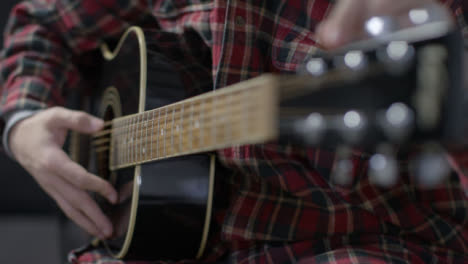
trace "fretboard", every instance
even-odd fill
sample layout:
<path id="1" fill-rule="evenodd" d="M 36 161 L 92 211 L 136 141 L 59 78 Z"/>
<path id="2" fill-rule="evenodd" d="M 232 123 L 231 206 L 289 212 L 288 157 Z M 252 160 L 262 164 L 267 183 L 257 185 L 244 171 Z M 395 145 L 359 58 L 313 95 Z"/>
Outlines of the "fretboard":
<path id="1" fill-rule="evenodd" d="M 152 110 L 129 116 L 117 118 L 112 121 L 110 156 L 110 169 L 113 170 L 141 164 L 147 162 L 173 157 L 211 151 L 237 145 L 260 143 L 277 138 L 278 131 L 277 127 L 278 105 L 278 84 L 272 76 L 267 75 L 208 93 L 204 94 L 176 103 Z"/>

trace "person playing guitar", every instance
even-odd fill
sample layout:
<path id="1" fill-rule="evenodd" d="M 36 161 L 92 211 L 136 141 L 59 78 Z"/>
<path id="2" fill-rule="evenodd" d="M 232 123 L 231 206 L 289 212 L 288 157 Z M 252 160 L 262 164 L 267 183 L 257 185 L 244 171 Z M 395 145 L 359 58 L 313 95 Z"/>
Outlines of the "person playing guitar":
<path id="1" fill-rule="evenodd" d="M 31 174 L 42 188 L 52 197 L 67 216 L 90 234 L 102 240 L 110 239 L 116 231 L 113 224 L 88 192 L 95 192 L 112 204 L 119 203 L 119 194 L 112 184 L 72 161 L 62 149 L 68 130 L 89 134 L 99 133 L 106 125 L 104 121 L 84 112 L 63 108 L 65 94 L 83 85 L 86 70 L 92 68 L 94 53 L 106 42 L 114 43 L 131 26 L 152 27 L 156 47 L 175 53 L 190 54 L 188 61 L 202 65 L 216 90 L 257 76 L 265 72 L 286 73 L 295 72 L 314 54 L 335 50 L 361 38 L 365 22 L 373 16 L 394 16 L 428 4 L 435 4 L 452 12 L 461 32 L 468 33 L 465 22 L 468 6 L 465 1 L 399 0 L 278 0 L 258 1 L 236 0 L 159 0 L 155 1 L 133 0 L 34 0 L 20 3 L 13 9 L 7 31 L 4 51 L 0 65 L 2 80 L 0 114 L 2 118 L 3 148 Z M 431 189 L 419 185 L 403 170 L 393 187 L 379 187 L 372 183 L 367 173 L 369 158 L 365 152 L 354 151 L 350 157 L 353 183 L 342 186 L 334 183 L 330 176 L 336 165 L 336 152 L 325 148 L 269 143 L 256 145 L 237 145 L 217 150 L 217 157 L 230 172 L 223 175 L 228 183 L 221 192 L 228 195 L 228 205 L 213 212 L 212 219 L 220 227 L 210 234 L 207 248 L 199 259 L 176 260 L 182 263 L 315 263 L 319 262 L 360 263 L 468 263 L 468 201 L 465 187 L 460 183 L 464 177 L 462 164 L 453 163 L 449 178 Z M 71 254 L 73 263 L 121 263 L 99 250 L 88 250 Z M 206 86 L 196 86 L 200 74 L 184 74 L 183 83 L 194 83 L 190 95 L 207 92 Z M 160 32 L 173 33 L 171 38 L 160 37 Z M 410 157 L 400 157 L 402 163 Z"/>

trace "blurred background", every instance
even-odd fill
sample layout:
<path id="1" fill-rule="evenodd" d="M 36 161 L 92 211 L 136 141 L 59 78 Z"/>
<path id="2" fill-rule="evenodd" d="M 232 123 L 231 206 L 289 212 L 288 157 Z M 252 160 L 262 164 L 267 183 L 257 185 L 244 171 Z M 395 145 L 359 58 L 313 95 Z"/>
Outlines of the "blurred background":
<path id="1" fill-rule="evenodd" d="M 32 178 L 18 165 L 0 151 L 0 177 L 2 182 L 0 192 L 0 263 L 10 263 L 21 264 L 25 263 L 52 264 L 65 263 L 67 253 L 72 249 L 80 246 L 87 241 L 85 235 L 73 224 L 66 220 L 53 201 L 43 192 Z M 0 0 L 0 27 L 3 32 L 10 10 L 20 0 Z M 0 43 L 4 43 L 2 37 Z"/>

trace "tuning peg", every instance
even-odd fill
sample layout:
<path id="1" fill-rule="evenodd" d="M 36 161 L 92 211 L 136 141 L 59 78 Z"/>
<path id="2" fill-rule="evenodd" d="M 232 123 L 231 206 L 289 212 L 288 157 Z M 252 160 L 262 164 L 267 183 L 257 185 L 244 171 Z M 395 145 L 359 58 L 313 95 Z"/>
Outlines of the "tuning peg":
<path id="1" fill-rule="evenodd" d="M 412 9 L 408 14 L 408 16 L 410 20 L 413 24 L 418 25 L 424 24 L 428 22 L 430 17 L 428 9 L 424 8 L 420 8 L 416 9 Z"/>
<path id="2" fill-rule="evenodd" d="M 450 165 L 448 161 L 444 152 L 440 146 L 433 144 L 429 144 L 424 147 L 422 153 L 415 159 L 410 162 L 411 170 L 415 177 L 417 182 L 423 186 L 428 188 L 432 188 L 443 182 L 449 175 L 451 170 Z"/>
<path id="3" fill-rule="evenodd" d="M 344 58 L 344 62 L 347 67 L 354 70 L 359 70 L 363 68 L 368 64 L 368 60 L 366 55 L 365 55 L 363 51 L 359 50 L 353 50 L 355 51 L 350 51 L 345 54 Z"/>
<path id="4" fill-rule="evenodd" d="M 370 181 L 376 185 L 382 187 L 387 188 L 391 187 L 397 183 L 398 177 L 398 164 L 396 159 L 394 156 L 392 148 L 388 145 L 384 144 L 379 147 L 379 151 L 370 158 L 369 163 L 369 171 L 368 173 Z"/>
<path id="5" fill-rule="evenodd" d="M 321 114 L 317 113 L 312 113 L 304 120 L 297 121 L 295 125 L 295 129 L 296 133 L 302 136 L 307 144 L 311 145 L 315 145 L 319 143 L 323 137 L 325 131 L 327 127 L 326 120 Z"/>
<path id="6" fill-rule="evenodd" d="M 368 63 L 368 59 L 366 54 L 361 50 L 350 50 L 343 55 L 334 57 L 333 62 L 334 66 L 337 68 L 345 68 L 350 69 L 356 71 L 363 69 Z"/>
<path id="7" fill-rule="evenodd" d="M 359 142 L 362 138 L 364 136 L 365 130 L 367 127 L 367 119 L 364 114 L 354 110 L 352 110 L 345 113 L 340 120 L 341 124 L 341 134 L 346 143 L 355 144 Z"/>
<path id="8" fill-rule="evenodd" d="M 393 33 L 394 32 L 399 29 L 398 23 L 396 21 L 393 17 L 387 16 L 375 16 L 366 21 L 365 26 L 366 33 L 371 37 L 379 37 L 384 35 Z"/>
<path id="9" fill-rule="evenodd" d="M 380 126 L 387 137 L 392 141 L 396 143 L 399 143 L 407 139 L 413 130 L 415 118 L 414 111 L 405 104 L 400 102 L 392 104 L 385 112 L 380 112 L 377 116 L 377 121 Z"/>
<path id="10" fill-rule="evenodd" d="M 415 25 L 421 25 L 433 22 L 452 22 L 451 15 L 445 8 L 435 3 L 427 4 L 421 8 L 416 8 L 409 11 L 408 15 L 409 21 Z"/>
<path id="11" fill-rule="evenodd" d="M 336 154 L 337 157 L 331 173 L 331 179 L 334 184 L 344 186 L 350 185 L 352 183 L 353 177 L 352 179 L 353 165 L 351 158 L 352 152 L 350 148 L 346 146 L 337 147 Z"/>
<path id="12" fill-rule="evenodd" d="M 383 48 L 377 50 L 376 56 L 385 66 L 388 72 L 395 74 L 399 74 L 409 69 L 411 65 L 415 58 L 415 48 L 406 41 L 392 41 Z"/>
<path id="13" fill-rule="evenodd" d="M 325 73 L 328 69 L 328 67 L 326 61 L 322 58 L 311 58 L 306 64 L 306 65 L 305 69 L 307 73 L 312 75 L 315 76 L 319 76 Z"/>

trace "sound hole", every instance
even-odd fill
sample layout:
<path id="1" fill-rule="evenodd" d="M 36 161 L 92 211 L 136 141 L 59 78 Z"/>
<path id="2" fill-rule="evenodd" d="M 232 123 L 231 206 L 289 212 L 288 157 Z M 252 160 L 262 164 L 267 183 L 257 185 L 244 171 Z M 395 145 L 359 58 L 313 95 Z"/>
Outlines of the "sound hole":
<path id="1" fill-rule="evenodd" d="M 129 225 L 131 208 L 131 204 L 133 193 L 133 183 L 134 169 L 123 169 L 115 171 L 110 171 L 109 166 L 111 134 L 110 132 L 112 128 L 110 121 L 117 117 L 112 106 L 107 106 L 102 117 L 101 117 L 106 123 L 110 123 L 104 129 L 104 131 L 109 131 L 109 133 L 104 133 L 94 142 L 100 142 L 100 144 L 95 144 L 96 155 L 95 158 L 96 170 L 99 176 L 110 183 L 114 187 L 118 194 L 118 200 L 117 204 L 111 204 L 104 198 L 98 195 L 95 195 L 95 199 L 102 210 L 109 218 L 113 225 L 114 232 L 111 239 L 106 241 L 107 248 L 110 249 L 112 254 L 117 254 L 124 243 Z"/>
<path id="2" fill-rule="evenodd" d="M 108 181 L 112 183 L 111 174 L 109 169 L 110 145 L 111 135 L 110 131 L 113 127 L 110 125 L 106 125 L 104 129 L 104 133 L 109 130 L 109 133 L 105 133 L 96 140 L 96 157 L 97 171 L 99 176 Z M 115 116 L 112 107 L 108 106 L 104 113 L 103 119 L 106 123 L 112 120 Z"/>

